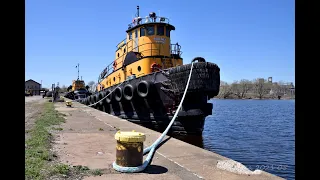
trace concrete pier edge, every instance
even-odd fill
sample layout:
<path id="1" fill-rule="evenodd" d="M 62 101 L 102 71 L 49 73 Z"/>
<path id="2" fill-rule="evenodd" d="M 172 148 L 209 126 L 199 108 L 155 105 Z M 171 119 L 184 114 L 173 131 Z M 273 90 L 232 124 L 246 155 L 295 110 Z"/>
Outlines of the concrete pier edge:
<path id="1" fill-rule="evenodd" d="M 199 179 L 237 179 L 271 180 L 284 179 L 261 170 L 252 171 L 240 163 L 228 158 L 207 150 L 195 146 L 171 137 L 167 142 L 158 149 L 155 154 L 159 155 L 194 175 Z M 117 117 L 87 106 L 77 102 L 73 102 L 73 106 L 74 110 L 70 112 L 76 112 L 75 110 L 79 110 L 85 112 L 89 119 L 93 117 L 110 128 L 120 129 L 122 131 L 127 131 L 136 130 L 134 131 L 145 133 L 147 138 L 144 143 L 144 147 L 151 145 L 161 134 L 161 133 L 130 122 L 126 120 Z M 66 106 L 65 103 L 56 103 L 56 109 L 64 114 L 63 105 Z M 115 139 L 111 139 L 107 141 L 115 141 Z M 115 154 L 115 149 L 114 152 L 109 152 Z M 66 100 L 70 99 L 64 98 Z"/>

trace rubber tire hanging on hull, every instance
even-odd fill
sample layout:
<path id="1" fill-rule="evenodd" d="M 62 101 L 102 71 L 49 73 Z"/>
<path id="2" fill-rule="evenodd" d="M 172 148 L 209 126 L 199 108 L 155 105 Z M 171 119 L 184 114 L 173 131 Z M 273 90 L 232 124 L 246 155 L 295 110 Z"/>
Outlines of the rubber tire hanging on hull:
<path id="1" fill-rule="evenodd" d="M 122 100 L 123 94 L 122 96 L 122 91 L 121 87 L 117 87 L 114 91 L 114 97 L 117 102 L 120 102 Z"/>
<path id="2" fill-rule="evenodd" d="M 107 95 L 109 96 L 105 98 L 107 99 L 105 99 L 108 104 L 110 104 L 112 100 L 112 94 L 110 90 L 107 90 L 106 93 L 106 97 Z M 111 93 L 111 94 L 110 95 L 110 93 Z"/>
<path id="3" fill-rule="evenodd" d="M 128 84 L 124 86 L 123 91 L 123 98 L 128 101 L 131 101 L 134 95 L 134 87 L 130 84 Z"/>
<path id="4" fill-rule="evenodd" d="M 105 92 L 99 92 L 97 101 L 100 101 L 98 104 L 101 106 L 103 105 L 103 99 L 101 102 L 100 100 L 104 97 L 103 94 Z"/>
<path id="5" fill-rule="evenodd" d="M 145 98 L 150 95 L 152 88 L 153 83 L 149 81 L 147 81 L 143 80 L 139 82 L 137 86 L 137 93 L 140 97 Z"/>

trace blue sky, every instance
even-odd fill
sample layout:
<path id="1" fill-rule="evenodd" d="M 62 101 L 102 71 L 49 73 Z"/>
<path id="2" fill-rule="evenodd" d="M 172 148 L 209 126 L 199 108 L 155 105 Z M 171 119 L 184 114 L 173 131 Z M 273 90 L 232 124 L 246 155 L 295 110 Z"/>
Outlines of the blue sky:
<path id="1" fill-rule="evenodd" d="M 125 38 L 125 31 L 128 24 L 132 22 L 132 18 L 136 12 L 136 6 L 140 5 L 140 16 L 144 17 L 153 11 L 170 19 L 170 23 L 174 25 L 176 29 L 171 36 L 172 43 L 178 42 L 182 47 L 184 63 L 189 63 L 195 56 L 203 56 L 207 61 L 216 63 L 221 69 L 221 80 L 231 82 L 235 80 L 246 79 L 251 80 L 258 77 L 267 77 L 272 76 L 274 81 L 282 81 L 295 82 L 295 8 L 293 0 L 210 0 L 184 1 L 180 0 L 172 1 L 167 0 L 157 1 L 119 1 L 97 0 L 92 1 L 84 0 L 56 0 L 52 1 L 36 0 L 26 0 L 26 8 L 25 57 L 26 63 L 25 72 L 25 79 L 33 79 L 38 82 L 42 81 L 44 87 L 50 87 L 53 82 L 62 85 L 71 85 L 72 80 L 77 78 L 77 70 L 75 66 L 80 62 L 80 74 L 87 83 L 92 80 L 97 81 L 98 76 L 105 67 L 112 62 L 115 56 L 115 46 Z"/>

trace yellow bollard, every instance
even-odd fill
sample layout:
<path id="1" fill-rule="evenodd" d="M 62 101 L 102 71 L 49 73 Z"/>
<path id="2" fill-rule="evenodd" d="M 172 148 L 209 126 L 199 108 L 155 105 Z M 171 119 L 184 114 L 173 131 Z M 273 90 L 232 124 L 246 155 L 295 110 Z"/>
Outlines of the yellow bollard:
<path id="1" fill-rule="evenodd" d="M 72 105 L 72 101 L 66 101 L 66 106 L 71 107 Z"/>
<path id="2" fill-rule="evenodd" d="M 146 137 L 143 133 L 135 132 L 136 131 L 128 132 L 122 132 L 118 131 L 115 135 L 115 139 L 117 140 L 116 151 L 116 164 L 123 167 L 136 167 L 142 165 L 143 161 L 143 142 L 145 141 Z"/>

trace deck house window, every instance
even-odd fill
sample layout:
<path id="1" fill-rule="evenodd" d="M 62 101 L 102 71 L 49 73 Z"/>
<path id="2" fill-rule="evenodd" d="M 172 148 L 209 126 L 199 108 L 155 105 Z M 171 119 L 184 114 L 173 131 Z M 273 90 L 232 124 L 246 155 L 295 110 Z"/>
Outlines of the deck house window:
<path id="1" fill-rule="evenodd" d="M 141 28 L 140 29 L 140 37 L 145 36 L 145 28 L 143 27 Z"/>
<path id="2" fill-rule="evenodd" d="M 170 27 L 166 27 L 166 36 L 169 37 L 170 37 Z"/>
<path id="3" fill-rule="evenodd" d="M 133 39 L 132 38 L 132 32 L 133 31 L 129 32 L 129 40 Z"/>
<path id="4" fill-rule="evenodd" d="M 164 35 L 164 26 L 159 25 L 158 27 L 157 25 L 157 35 L 162 36 Z"/>
<path id="5" fill-rule="evenodd" d="M 154 26 L 148 26 L 146 27 L 147 35 L 148 36 L 150 36 L 155 34 L 155 33 L 154 29 L 155 31 Z"/>
<path id="6" fill-rule="evenodd" d="M 138 36 L 138 30 L 136 28 L 135 33 L 135 38 L 139 37 Z"/>

